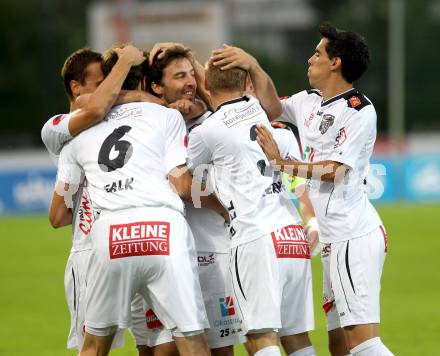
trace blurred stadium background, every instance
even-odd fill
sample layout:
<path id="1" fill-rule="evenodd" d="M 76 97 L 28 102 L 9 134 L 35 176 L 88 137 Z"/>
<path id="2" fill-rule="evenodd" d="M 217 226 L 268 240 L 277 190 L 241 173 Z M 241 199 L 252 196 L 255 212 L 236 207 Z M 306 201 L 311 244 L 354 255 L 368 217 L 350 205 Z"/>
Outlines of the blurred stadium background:
<path id="1" fill-rule="evenodd" d="M 438 92 L 440 53 L 438 42 L 440 31 L 440 0 L 212 0 L 164 1 L 118 0 L 99 1 L 85 0 L 1 1 L 0 22 L 0 93 L 2 121 L 0 132 L 0 240 L 3 253 L 0 259 L 0 355 L 74 355 L 64 350 L 68 316 L 64 301 L 62 280 L 64 264 L 70 247 L 69 228 L 53 232 L 44 216 L 52 193 L 56 170 L 44 149 L 40 139 L 40 130 L 45 121 L 54 114 L 65 112 L 68 106 L 60 76 L 60 70 L 65 58 L 73 51 L 85 45 L 101 52 L 114 43 L 130 41 L 147 50 L 158 41 L 178 41 L 193 48 L 200 60 L 206 60 L 211 50 L 227 43 L 242 47 L 255 55 L 274 81 L 280 95 L 289 95 L 307 87 L 307 61 L 318 39 L 317 25 L 326 19 L 339 27 L 355 30 L 365 35 L 372 51 L 373 60 L 368 71 L 356 86 L 372 100 L 378 113 L 378 138 L 374 155 L 370 194 L 388 229 L 390 248 L 383 279 L 383 317 L 382 336 L 396 355 L 436 355 L 440 315 L 438 304 L 440 280 L 436 253 L 439 249 L 438 221 L 440 217 L 440 120 L 434 105 Z M 312 335 L 320 355 L 327 355 L 324 322 L 320 308 L 321 282 L 319 258 L 314 259 L 317 330 Z M 114 353 L 120 355 L 135 355 L 133 346 Z"/>

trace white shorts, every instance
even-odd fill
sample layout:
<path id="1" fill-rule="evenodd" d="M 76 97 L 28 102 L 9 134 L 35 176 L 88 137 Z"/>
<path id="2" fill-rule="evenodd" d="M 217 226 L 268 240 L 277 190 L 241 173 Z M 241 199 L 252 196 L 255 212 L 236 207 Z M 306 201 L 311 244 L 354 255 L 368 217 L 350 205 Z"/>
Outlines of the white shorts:
<path id="1" fill-rule="evenodd" d="M 213 349 L 238 344 L 244 343 L 246 339 L 242 331 L 242 323 L 241 316 L 238 309 L 234 303 L 234 297 L 232 291 L 231 277 L 229 269 L 229 253 L 198 252 L 198 268 L 201 287 L 210 326 L 209 330 L 204 330 L 207 337 L 209 347 Z"/>
<path id="2" fill-rule="evenodd" d="M 303 333 L 314 329 L 313 291 L 309 244 L 304 234 L 300 234 L 305 238 L 296 240 L 283 240 L 277 241 L 273 233 L 271 239 L 276 252 L 280 278 L 280 292 L 282 297 L 281 304 L 281 316 L 282 328 L 279 329 L 278 333 L 280 337 Z M 296 225 L 296 229 L 303 230 L 300 225 Z"/>
<path id="3" fill-rule="evenodd" d="M 384 228 L 380 226 L 372 232 L 360 237 L 345 241 L 328 244 L 324 244 L 322 252 L 322 259 L 324 275 L 324 309 L 327 315 L 327 327 L 329 331 L 341 327 L 374 323 L 380 323 L 380 281 L 387 248 L 387 238 Z"/>
<path id="4" fill-rule="evenodd" d="M 281 328 L 281 317 L 280 312 L 281 298 L 279 284 L 279 270 L 275 253 L 270 235 L 265 235 L 258 239 L 238 246 L 231 250 L 230 259 L 230 270 L 232 277 L 233 293 L 237 307 L 243 318 L 242 328 L 244 333 L 252 332 L 264 329 L 269 330 L 273 330 Z"/>
<path id="5" fill-rule="evenodd" d="M 131 327 L 131 303 L 137 293 L 141 294 L 167 329 L 183 332 L 190 332 L 207 328 L 208 324 L 199 283 L 193 237 L 183 215 L 176 211 L 162 207 L 129 209 L 113 213 L 105 212 L 96 220 L 91 231 L 91 239 L 93 243 L 93 252 L 91 257 L 87 292 L 86 325 L 93 328 L 105 328 L 111 326 L 122 328 Z"/>
<path id="6" fill-rule="evenodd" d="M 137 294 L 131 304 L 132 316 L 132 325 L 130 330 L 135 340 L 137 346 L 145 345 L 149 347 L 153 347 L 170 342 L 174 342 L 172 334 L 170 330 L 164 328 L 164 327 L 160 320 L 158 319 L 153 310 L 145 301 L 141 294 Z"/>
<path id="7" fill-rule="evenodd" d="M 86 293 L 86 272 L 91 254 L 91 250 L 83 250 L 85 251 L 72 252 L 69 256 L 65 269 L 64 282 L 66 299 L 71 319 L 70 329 L 67 344 L 68 349 L 76 349 L 80 350 L 83 344 L 84 338 L 84 332 L 85 310 L 86 303 L 85 299 Z M 112 348 L 122 347 L 124 343 L 124 335 L 123 330 L 118 330 L 112 345 Z"/>

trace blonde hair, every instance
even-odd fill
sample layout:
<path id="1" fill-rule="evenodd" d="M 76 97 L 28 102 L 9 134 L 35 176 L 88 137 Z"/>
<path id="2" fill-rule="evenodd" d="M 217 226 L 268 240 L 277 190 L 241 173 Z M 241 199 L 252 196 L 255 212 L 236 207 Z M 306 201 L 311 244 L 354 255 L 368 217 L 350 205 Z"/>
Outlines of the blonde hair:
<path id="1" fill-rule="evenodd" d="M 240 91 L 244 91 L 247 75 L 247 71 L 240 68 L 233 68 L 225 70 L 221 70 L 219 66 L 214 66 L 211 59 L 206 65 L 205 72 L 205 76 L 208 86 L 209 91 L 214 93 L 221 92 Z"/>

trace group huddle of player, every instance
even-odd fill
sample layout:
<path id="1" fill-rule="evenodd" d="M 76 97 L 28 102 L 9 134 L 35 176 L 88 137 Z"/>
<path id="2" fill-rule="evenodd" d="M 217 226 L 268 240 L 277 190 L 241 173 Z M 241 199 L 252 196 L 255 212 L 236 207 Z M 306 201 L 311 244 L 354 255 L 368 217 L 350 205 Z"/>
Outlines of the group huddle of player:
<path id="1" fill-rule="evenodd" d="M 281 355 L 280 344 L 288 356 L 316 355 L 307 333 L 314 328 L 311 266 L 310 259 L 314 250 L 320 248 L 324 270 L 324 308 L 328 319 L 329 349 L 332 355 L 391 355 L 378 336 L 380 279 L 386 251 L 386 234 L 379 217 L 365 195 L 365 180 L 376 134 L 376 114 L 370 101 L 353 87 L 353 82 L 361 76 L 370 61 L 368 47 L 358 34 L 323 25 L 320 29 L 321 39 L 309 61 L 308 77 L 312 90 L 304 91 L 285 99 L 280 99 L 272 82 L 253 56 L 239 48 L 226 45 L 214 51 L 205 66 L 199 64 L 190 49 L 175 43 L 157 43 L 148 54 L 131 45 L 111 49 L 101 55 L 88 49 L 77 50 L 63 63 L 62 76 L 71 105 L 69 113 L 53 116 L 42 128 L 42 138 L 50 154 L 58 157 L 57 181 L 49 212 L 50 222 L 55 228 L 72 224 L 73 246 L 65 270 L 65 286 L 71 321 L 68 348 L 78 348 L 81 355 L 107 355 L 113 347 L 121 346 L 124 328 L 129 328 L 135 339 L 139 355 L 234 355 L 233 345 L 245 343 L 249 355 Z M 285 124 L 271 125 L 273 119 L 297 126 L 299 141 Z M 292 202 L 290 192 L 297 193 L 300 213 Z"/>

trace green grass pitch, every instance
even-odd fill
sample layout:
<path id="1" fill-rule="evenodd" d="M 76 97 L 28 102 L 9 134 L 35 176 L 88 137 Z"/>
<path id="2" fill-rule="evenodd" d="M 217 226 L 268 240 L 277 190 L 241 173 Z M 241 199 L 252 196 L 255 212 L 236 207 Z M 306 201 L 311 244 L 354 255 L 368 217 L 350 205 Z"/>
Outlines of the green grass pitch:
<path id="1" fill-rule="evenodd" d="M 20 217 L 0 218 L 0 280 L 1 284 L 0 299 L 0 356 L 27 355 L 41 356 L 76 355 L 74 351 L 69 352 L 65 348 L 68 325 L 68 312 L 64 300 L 63 277 L 65 263 L 70 249 L 69 228 L 53 230 L 44 216 L 32 217 Z M 382 319 L 381 334 L 383 340 L 396 355 L 438 355 L 437 341 L 439 336 L 440 309 L 438 305 L 440 285 L 439 260 L 437 254 L 440 249 L 440 237 L 438 229 L 440 205 L 405 205 L 380 205 L 378 209 L 388 231 L 389 248 L 382 281 L 381 315 Z M 327 355 L 325 323 L 321 307 L 321 265 L 318 256 L 313 261 L 316 330 L 310 334 L 318 355 Z M 111 353 L 120 356 L 137 354 L 130 338 L 127 334 L 125 347 Z M 239 348 L 236 355 L 244 355 L 243 349 Z"/>

